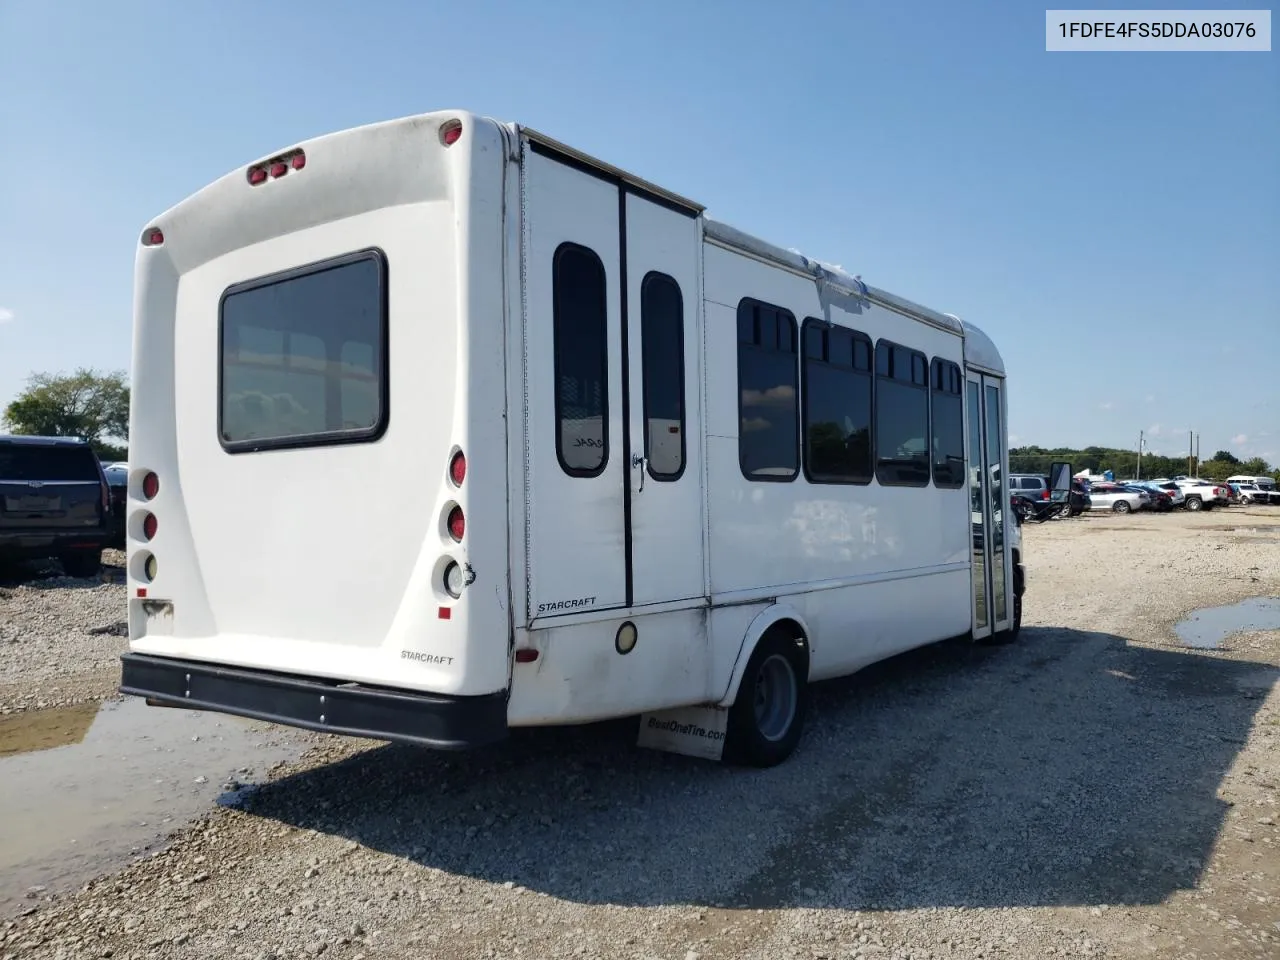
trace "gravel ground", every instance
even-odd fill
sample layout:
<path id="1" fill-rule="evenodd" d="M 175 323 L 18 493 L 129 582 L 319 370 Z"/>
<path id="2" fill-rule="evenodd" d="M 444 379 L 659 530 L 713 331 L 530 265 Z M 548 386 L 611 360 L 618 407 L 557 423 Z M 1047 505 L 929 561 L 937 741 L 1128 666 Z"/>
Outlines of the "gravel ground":
<path id="1" fill-rule="evenodd" d="M 625 725 L 521 733 L 497 751 L 450 756 L 333 737 L 180 835 L 169 847 L 64 899 L 33 893 L 24 916 L 0 923 L 0 958 L 213 957 L 633 958 L 637 960 L 1094 957 L 1255 958 L 1280 957 L 1280 630 L 1236 634 L 1218 651 L 1189 650 L 1175 638 L 1173 622 L 1195 608 L 1280 593 L 1280 510 L 1234 509 L 1199 515 L 1088 517 L 1025 527 L 1029 582 L 1024 635 L 1014 646 L 989 649 L 954 643 L 918 651 L 817 689 L 807 735 L 790 763 L 770 771 L 746 771 L 630 748 Z"/>
<path id="2" fill-rule="evenodd" d="M 112 698 L 119 681 L 119 656 L 127 647 L 124 552 L 104 550 L 102 575 L 91 580 L 64 577 L 56 563 L 45 566 L 30 565 L 0 573 L 0 715 Z"/>

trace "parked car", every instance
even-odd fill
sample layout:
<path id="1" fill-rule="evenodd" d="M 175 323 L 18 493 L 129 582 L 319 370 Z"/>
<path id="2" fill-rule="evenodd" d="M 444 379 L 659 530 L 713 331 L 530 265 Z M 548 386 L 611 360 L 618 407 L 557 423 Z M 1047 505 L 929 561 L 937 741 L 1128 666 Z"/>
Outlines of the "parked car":
<path id="1" fill-rule="evenodd" d="M 1150 508 L 1150 495 L 1145 491 L 1127 488 L 1112 482 L 1092 483 L 1090 490 L 1091 510 L 1107 510 L 1119 513 L 1127 513 Z"/>
<path id="2" fill-rule="evenodd" d="M 111 533 L 108 545 L 124 551 L 126 546 L 125 529 L 125 520 L 127 505 L 127 463 L 103 463 L 103 470 L 109 487 L 111 507 Z"/>
<path id="3" fill-rule="evenodd" d="M 112 513 L 109 485 L 96 454 L 90 445 L 76 438 L 13 436 L 0 436 L 0 562 L 58 558 L 69 577 L 89 577 L 100 571 L 102 549 L 109 542 Z"/>
<path id="4" fill-rule="evenodd" d="M 1269 476 L 1257 476 L 1238 475 L 1228 477 L 1226 483 L 1230 485 L 1250 486 L 1256 489 L 1251 494 L 1251 502 L 1258 503 L 1267 503 L 1273 505 L 1280 505 L 1280 493 L 1273 478 Z"/>
<path id="5" fill-rule="evenodd" d="M 1146 492 L 1150 498 L 1150 509 L 1156 512 L 1163 512 L 1171 510 L 1175 507 L 1172 492 L 1149 482 L 1142 481 L 1123 485 L 1127 488 Z"/>
<path id="6" fill-rule="evenodd" d="M 1186 510 L 1195 511 L 1202 509 L 1209 510 L 1216 506 L 1225 506 L 1229 504 L 1230 498 L 1225 485 L 1197 479 L 1185 479 L 1175 480 L 1184 493 Z"/>

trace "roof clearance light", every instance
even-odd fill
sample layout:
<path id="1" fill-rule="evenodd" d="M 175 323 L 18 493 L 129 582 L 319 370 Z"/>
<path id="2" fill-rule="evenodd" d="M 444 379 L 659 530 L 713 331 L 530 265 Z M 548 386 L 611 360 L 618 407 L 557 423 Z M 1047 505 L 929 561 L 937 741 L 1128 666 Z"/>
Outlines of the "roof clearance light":
<path id="1" fill-rule="evenodd" d="M 261 167 L 251 167 L 248 172 L 248 180 L 251 185 L 257 185 L 263 183 L 267 178 L 267 173 L 265 169 Z"/>
<path id="2" fill-rule="evenodd" d="M 283 162 L 277 162 L 272 164 L 270 170 L 270 176 L 273 178 L 277 178 L 286 174 L 289 168 L 288 165 Z"/>
<path id="3" fill-rule="evenodd" d="M 440 127 L 440 138 L 443 145 L 450 146 L 456 143 L 461 137 L 463 130 L 461 122 L 457 120 L 449 120 Z"/>
<path id="4" fill-rule="evenodd" d="M 293 155 L 290 162 L 293 169 L 298 170 L 302 169 L 306 163 L 305 152 L 299 151 Z"/>
<path id="5" fill-rule="evenodd" d="M 146 246 L 157 246 L 164 244 L 164 236 L 162 231 L 158 228 L 151 228 L 144 232 L 142 243 Z"/>

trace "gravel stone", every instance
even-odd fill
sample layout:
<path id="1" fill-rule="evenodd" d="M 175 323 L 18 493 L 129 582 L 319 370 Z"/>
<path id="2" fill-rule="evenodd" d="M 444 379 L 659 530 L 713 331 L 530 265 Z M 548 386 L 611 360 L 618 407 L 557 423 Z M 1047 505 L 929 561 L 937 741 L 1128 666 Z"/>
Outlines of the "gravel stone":
<path id="1" fill-rule="evenodd" d="M 1280 847 L 1271 828 L 1280 814 L 1280 631 L 1241 631 L 1212 651 L 1185 648 L 1172 623 L 1195 608 L 1280 592 L 1280 537 L 1234 530 L 1241 517 L 1260 530 L 1280 510 L 1233 508 L 1208 514 L 1092 516 L 1023 527 L 1029 582 L 1023 636 L 1009 647 L 939 644 L 814 689 L 810 721 L 798 752 L 782 767 L 756 772 L 635 749 L 627 723 L 515 733 L 497 750 L 450 755 L 318 734 L 302 759 L 275 767 L 264 785 L 177 833 L 169 845 L 66 897 L 39 894 L 22 916 L 0 917 L 0 955 L 42 960 L 63 956 L 261 957 L 607 958 L 611 960 L 804 960 L 1081 957 L 1268 957 L 1280 955 Z M 75 640 L 47 630 L 48 647 L 22 656 L 22 683 L 47 684 L 41 668 L 67 644 L 114 644 L 111 633 L 86 634 L 109 618 L 80 610 L 91 588 L 21 589 L 23 602 L 36 603 Z"/>
<path id="2" fill-rule="evenodd" d="M 109 549 L 103 553 L 103 568 L 98 578 L 78 579 L 64 577 L 58 565 L 28 565 L 0 571 L 0 716 L 31 710 L 67 706 L 84 702 L 115 698 L 119 677 L 119 655 L 127 649 L 127 606 L 124 565 L 125 553 Z"/>

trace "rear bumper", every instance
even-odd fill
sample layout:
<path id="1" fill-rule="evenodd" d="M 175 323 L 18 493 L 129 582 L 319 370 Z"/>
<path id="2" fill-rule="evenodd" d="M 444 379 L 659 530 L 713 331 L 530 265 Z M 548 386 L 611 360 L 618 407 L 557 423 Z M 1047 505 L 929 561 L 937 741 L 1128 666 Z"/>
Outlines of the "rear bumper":
<path id="1" fill-rule="evenodd" d="M 71 552 L 103 549 L 107 544 L 110 535 L 106 528 L 92 528 L 85 530 L 62 530 L 36 529 L 0 532 L 0 558 L 14 560 L 43 559 Z"/>
<path id="2" fill-rule="evenodd" d="M 166 705 L 215 711 L 327 733 L 406 743 L 436 749 L 461 750 L 495 743 L 507 737 L 507 697 L 505 692 L 479 696 L 453 696 L 353 685 L 339 685 L 334 681 L 134 653 L 123 653 L 120 692 L 147 698 Z"/>

